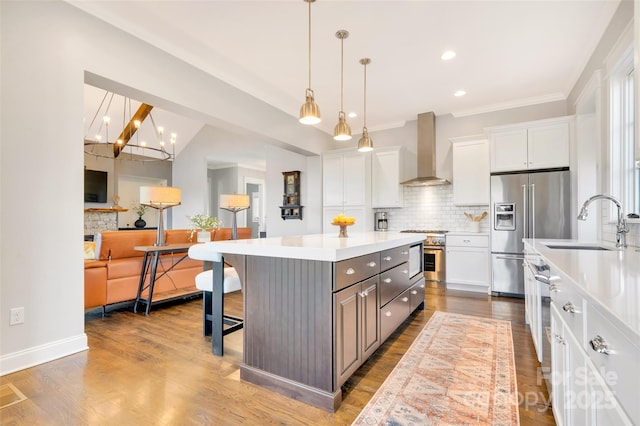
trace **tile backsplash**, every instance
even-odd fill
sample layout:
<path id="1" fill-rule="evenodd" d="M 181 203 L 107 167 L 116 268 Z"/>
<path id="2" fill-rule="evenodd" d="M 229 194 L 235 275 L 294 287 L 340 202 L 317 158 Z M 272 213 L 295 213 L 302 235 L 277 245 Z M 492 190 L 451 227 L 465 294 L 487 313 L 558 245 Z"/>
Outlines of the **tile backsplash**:
<path id="1" fill-rule="evenodd" d="M 476 217 L 485 211 L 489 214 L 489 206 L 454 206 L 453 201 L 452 185 L 441 185 L 437 186 L 415 187 L 403 187 L 404 208 L 382 209 L 375 210 L 388 212 L 388 222 L 389 230 L 396 231 L 411 229 L 417 229 L 421 230 L 432 229 L 446 230 L 452 232 L 456 231 L 461 232 L 471 230 L 471 221 L 464 216 L 465 211 Z M 480 222 L 480 232 L 489 232 L 489 215 Z"/>
<path id="2" fill-rule="evenodd" d="M 453 201 L 453 185 L 443 185 L 439 186 L 415 187 L 403 187 L 404 208 L 374 209 L 378 211 L 388 211 L 388 222 L 389 230 L 398 231 L 409 229 L 417 229 L 421 230 L 434 229 L 446 230 L 450 232 L 458 232 L 471 231 L 471 221 L 464 216 L 465 211 L 476 217 L 485 211 L 490 214 L 490 206 L 454 206 Z M 627 238 L 627 245 L 634 247 L 640 247 L 640 223 L 630 223 Z M 604 224 L 602 231 L 602 240 L 615 243 L 615 224 Z M 480 232 L 490 232 L 490 220 L 488 215 L 480 224 Z"/>

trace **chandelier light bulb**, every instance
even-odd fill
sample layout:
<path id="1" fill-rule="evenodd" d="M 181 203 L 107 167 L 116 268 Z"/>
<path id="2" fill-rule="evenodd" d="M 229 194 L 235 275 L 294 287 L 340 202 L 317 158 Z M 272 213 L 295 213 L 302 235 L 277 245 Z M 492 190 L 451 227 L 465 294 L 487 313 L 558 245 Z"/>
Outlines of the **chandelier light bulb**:
<path id="1" fill-rule="evenodd" d="M 142 147 L 146 147 L 146 141 L 141 141 L 140 144 Z"/>
<path id="2" fill-rule="evenodd" d="M 140 120 L 134 120 L 134 126 L 137 128 L 135 129 L 139 128 L 141 123 Z"/>
<path id="3" fill-rule="evenodd" d="M 102 138 L 101 135 L 97 134 L 96 133 L 95 138 L 98 142 L 100 142 Z"/>
<path id="4" fill-rule="evenodd" d="M 110 117 L 108 116 L 104 116 L 103 119 L 103 123 L 104 121 L 105 125 L 108 125 L 110 122 Z"/>
<path id="5" fill-rule="evenodd" d="M 121 139 L 117 139 L 116 143 L 119 145 L 122 145 L 123 144 L 123 140 Z"/>

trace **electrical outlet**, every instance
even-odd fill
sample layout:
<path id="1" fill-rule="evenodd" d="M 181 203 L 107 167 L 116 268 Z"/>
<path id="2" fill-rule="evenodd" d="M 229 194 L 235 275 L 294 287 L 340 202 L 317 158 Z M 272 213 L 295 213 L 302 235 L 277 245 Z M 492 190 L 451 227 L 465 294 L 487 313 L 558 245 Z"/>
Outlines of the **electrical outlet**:
<path id="1" fill-rule="evenodd" d="M 14 308 L 10 309 L 10 325 L 15 325 L 19 324 L 24 323 L 24 307 L 17 307 L 19 308 Z"/>

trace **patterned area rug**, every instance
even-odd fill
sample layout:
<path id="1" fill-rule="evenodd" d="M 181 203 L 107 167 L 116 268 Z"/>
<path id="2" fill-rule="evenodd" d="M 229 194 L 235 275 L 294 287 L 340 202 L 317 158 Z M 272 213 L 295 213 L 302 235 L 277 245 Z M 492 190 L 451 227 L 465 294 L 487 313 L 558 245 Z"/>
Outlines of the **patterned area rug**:
<path id="1" fill-rule="evenodd" d="M 404 356 L 353 423 L 358 425 L 519 425 L 518 401 L 511 324 L 506 321 L 436 311 Z"/>

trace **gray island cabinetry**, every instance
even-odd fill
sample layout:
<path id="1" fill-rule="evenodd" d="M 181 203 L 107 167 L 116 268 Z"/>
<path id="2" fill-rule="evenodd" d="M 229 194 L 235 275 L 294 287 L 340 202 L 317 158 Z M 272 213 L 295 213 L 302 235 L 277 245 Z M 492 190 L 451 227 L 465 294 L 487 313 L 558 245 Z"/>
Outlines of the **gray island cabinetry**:
<path id="1" fill-rule="evenodd" d="M 366 232 L 343 238 L 328 234 L 205 243 L 207 251 L 220 253 L 236 267 L 243 282 L 244 308 L 244 344 L 240 378 L 329 411 L 335 411 L 342 402 L 341 386 L 380 345 L 416 308 L 424 306 L 424 284 L 422 258 L 422 243 L 425 235 L 375 232 Z"/>

